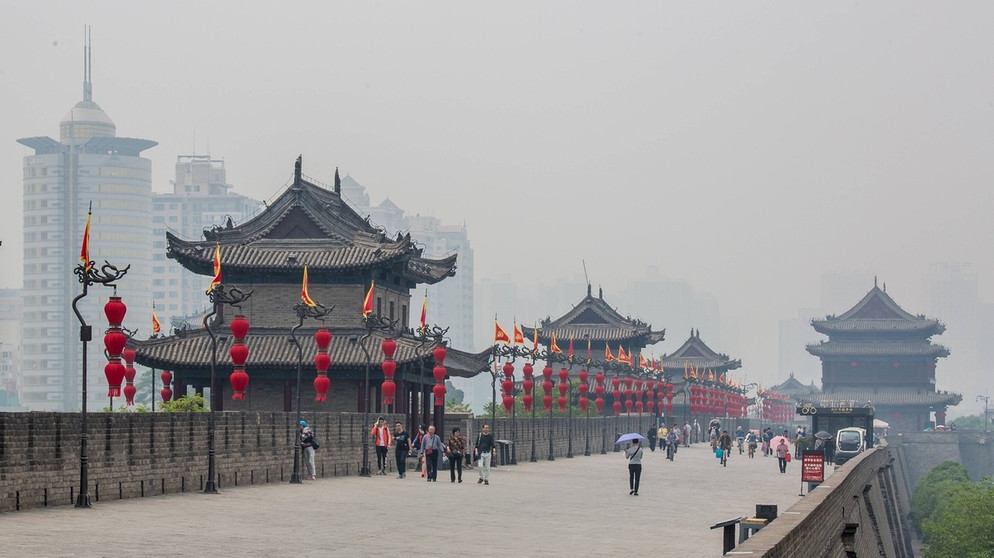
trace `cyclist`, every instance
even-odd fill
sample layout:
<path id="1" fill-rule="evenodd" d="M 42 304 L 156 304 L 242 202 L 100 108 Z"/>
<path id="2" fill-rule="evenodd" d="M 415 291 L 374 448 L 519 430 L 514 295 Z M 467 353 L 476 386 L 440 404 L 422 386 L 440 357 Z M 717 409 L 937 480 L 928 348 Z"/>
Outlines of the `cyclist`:
<path id="1" fill-rule="evenodd" d="M 679 444 L 679 437 L 677 433 L 677 428 L 672 428 L 674 429 L 670 429 L 666 437 L 667 446 L 666 451 L 667 459 L 672 461 L 676 452 L 677 445 Z"/>
<path id="2" fill-rule="evenodd" d="M 741 425 L 736 427 L 735 438 L 736 442 L 740 456 L 743 452 L 743 445 L 745 434 L 743 430 Z"/>
<path id="3" fill-rule="evenodd" d="M 727 461 L 732 445 L 732 440 L 727 430 L 724 430 L 718 439 L 717 444 L 722 451 L 722 455 L 721 462 L 722 466 L 727 466 Z"/>
<path id="4" fill-rule="evenodd" d="M 748 449 L 748 454 L 749 458 L 754 458 L 755 452 L 757 448 L 758 444 L 758 438 L 755 432 L 754 433 L 751 429 L 746 436 L 746 441 Z"/>

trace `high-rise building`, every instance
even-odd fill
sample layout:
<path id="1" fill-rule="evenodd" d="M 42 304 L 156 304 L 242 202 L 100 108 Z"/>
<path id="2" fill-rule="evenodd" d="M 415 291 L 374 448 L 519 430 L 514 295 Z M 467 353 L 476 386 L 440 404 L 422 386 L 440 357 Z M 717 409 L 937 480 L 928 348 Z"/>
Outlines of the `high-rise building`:
<path id="1" fill-rule="evenodd" d="M 188 317 L 203 314 L 209 305 L 209 300 L 204 294 L 206 286 L 202 278 L 185 269 L 175 261 L 166 257 L 166 230 L 183 238 L 201 238 L 204 230 L 229 227 L 239 224 L 257 213 L 263 203 L 231 192 L 232 185 L 228 184 L 224 161 L 207 155 L 181 155 L 177 157 L 172 193 L 153 194 L 152 204 L 153 264 L 152 270 L 151 295 L 163 327 L 162 333 L 168 333 L 170 321 L 179 322 Z M 190 326 L 199 326 L 197 321 Z"/>
<path id="2" fill-rule="evenodd" d="M 424 246 L 423 256 L 427 258 L 442 258 L 454 253 L 459 255 L 455 276 L 436 284 L 425 286 L 428 299 L 426 321 L 430 324 L 449 328 L 447 336 L 453 347 L 468 351 L 478 350 L 474 342 L 474 271 L 473 252 L 465 225 L 443 225 L 440 219 L 428 216 L 405 216 L 404 211 L 387 198 L 377 206 L 371 206 L 367 190 L 350 176 L 341 178 L 341 195 L 358 213 L 369 216 L 370 221 L 390 235 L 409 234 Z M 412 296 L 410 322 L 415 328 L 419 322 L 424 294 L 415 292 Z"/>
<path id="3" fill-rule="evenodd" d="M 20 372 L 20 360 L 21 314 L 21 298 L 19 289 L 0 289 L 0 410 L 20 410 L 19 398 Z"/>
<path id="4" fill-rule="evenodd" d="M 81 399 L 81 346 L 79 324 L 70 304 L 83 290 L 73 271 L 80 262 L 80 248 L 88 211 L 92 208 L 90 257 L 98 269 L 107 261 L 119 267 L 131 266 L 115 289 L 129 307 L 124 326 L 131 330 L 149 323 L 150 304 L 148 288 L 151 278 L 151 161 L 140 154 L 158 143 L 154 141 L 116 136 L 116 125 L 92 99 L 90 48 L 85 45 L 83 97 L 60 122 L 60 139 L 45 137 L 22 138 L 17 141 L 35 151 L 24 158 L 23 171 L 24 244 L 20 403 L 31 410 L 79 410 Z M 112 290 L 94 285 L 77 306 L 94 333 L 89 352 L 88 377 L 88 409 L 99 408 L 107 404 L 103 367 L 104 363 L 100 332 L 107 327 L 102 308 Z"/>

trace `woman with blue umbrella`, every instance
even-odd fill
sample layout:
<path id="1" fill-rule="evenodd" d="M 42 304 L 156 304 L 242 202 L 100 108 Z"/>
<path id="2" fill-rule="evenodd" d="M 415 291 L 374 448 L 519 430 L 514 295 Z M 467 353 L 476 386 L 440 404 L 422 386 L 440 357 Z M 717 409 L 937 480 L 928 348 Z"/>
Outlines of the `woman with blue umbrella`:
<path id="1" fill-rule="evenodd" d="M 625 450 L 625 455 L 628 460 L 630 495 L 638 496 L 641 472 L 641 458 L 643 454 L 643 450 L 640 444 L 640 438 L 635 438 L 631 440 L 632 445 Z"/>

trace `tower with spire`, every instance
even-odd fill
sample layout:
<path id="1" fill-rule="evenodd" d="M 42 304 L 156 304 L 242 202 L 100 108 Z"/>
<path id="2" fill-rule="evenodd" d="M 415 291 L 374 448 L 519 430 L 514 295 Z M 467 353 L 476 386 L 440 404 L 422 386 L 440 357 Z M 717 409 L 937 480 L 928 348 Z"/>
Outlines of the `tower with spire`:
<path id="1" fill-rule="evenodd" d="M 33 151 L 23 159 L 24 255 L 21 366 L 18 396 L 21 406 L 31 410 L 68 411 L 80 408 L 80 345 L 77 320 L 70 309 L 70 302 L 81 290 L 74 273 L 89 204 L 93 207 L 90 241 L 91 259 L 99 265 L 106 259 L 120 266 L 132 265 L 127 277 L 118 285 L 118 293 L 129 307 L 124 326 L 143 334 L 150 317 L 148 286 L 151 282 L 151 161 L 140 154 L 158 143 L 152 140 L 118 137 L 115 124 L 93 99 L 91 37 L 87 28 L 84 43 L 83 99 L 73 106 L 59 124 L 60 139 L 43 136 L 23 138 L 16 140 Z M 102 289 L 83 300 L 81 311 L 98 332 L 104 318 L 100 309 L 111 291 Z M 92 374 L 88 392 L 96 409 L 108 404 L 103 391 L 99 390 L 102 375 Z M 103 365 L 101 351 L 91 351 L 90 369 L 99 370 Z"/>

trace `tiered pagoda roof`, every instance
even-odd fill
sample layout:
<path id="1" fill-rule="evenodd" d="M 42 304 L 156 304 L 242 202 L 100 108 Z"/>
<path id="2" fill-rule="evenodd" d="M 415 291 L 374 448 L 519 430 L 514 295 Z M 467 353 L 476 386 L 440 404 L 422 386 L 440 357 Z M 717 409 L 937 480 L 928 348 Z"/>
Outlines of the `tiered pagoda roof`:
<path id="1" fill-rule="evenodd" d="M 596 298 L 591 295 L 591 286 L 588 284 L 587 295 L 583 299 L 564 315 L 554 320 L 549 318 L 541 321 L 538 330 L 539 341 L 548 344 L 551 336 L 554 332 L 558 343 L 569 339 L 582 340 L 590 340 L 593 344 L 618 343 L 628 343 L 642 347 L 660 342 L 665 338 L 665 330 L 653 331 L 651 325 L 636 319 L 623 316 L 605 302 L 602 290 Z M 523 325 L 521 329 L 525 338 L 532 338 L 536 328 L 528 327 Z"/>
<path id="2" fill-rule="evenodd" d="M 210 338 L 204 327 L 175 336 L 128 342 L 136 350 L 140 364 L 159 369 L 179 369 L 209 371 L 211 358 Z M 253 370 L 285 370 L 289 363 L 296 363 L 297 350 L 288 340 L 289 331 L 285 329 L 252 327 L 245 342 L 250 351 L 246 366 Z M 359 341 L 366 331 L 343 332 L 335 330 L 328 351 L 333 369 L 365 367 L 367 360 Z M 477 355 L 447 347 L 448 355 L 444 363 L 449 376 L 470 377 L 489 367 L 489 349 Z M 398 366 L 431 358 L 432 343 L 424 346 L 411 337 L 392 337 L 398 343 L 394 359 Z M 228 335 L 218 341 L 217 360 L 220 369 L 230 369 L 232 365 L 229 353 L 232 337 Z M 373 363 L 376 367 L 383 358 L 379 348 L 386 336 L 375 331 L 365 343 L 373 358 Z M 304 355 L 314 355 L 317 349 L 312 330 L 299 330 L 297 336 Z"/>
<path id="3" fill-rule="evenodd" d="M 700 372 L 713 371 L 717 373 L 730 371 L 741 367 L 741 359 L 732 359 L 727 355 L 718 353 L 710 348 L 701 340 L 699 332 L 692 329 L 689 338 L 675 351 L 670 355 L 663 355 L 663 366 L 665 371 L 671 374 L 682 376 L 684 370 L 688 368 L 695 368 Z"/>
<path id="4" fill-rule="evenodd" d="M 211 276 L 216 247 L 220 245 L 225 278 L 267 274 L 299 276 L 305 264 L 313 279 L 325 274 L 359 273 L 372 268 L 389 268 L 409 282 L 408 288 L 420 283 L 433 284 L 455 274 L 456 254 L 440 259 L 422 258 L 423 249 L 415 245 L 409 234 L 390 238 L 345 203 L 341 196 L 341 183 L 336 169 L 335 188 L 331 190 L 305 179 L 301 173 L 301 161 L 298 157 L 293 184 L 262 212 L 250 220 L 237 226 L 219 227 L 204 232 L 205 240 L 187 241 L 167 232 L 167 256 L 197 274 Z"/>
<path id="5" fill-rule="evenodd" d="M 945 347 L 928 341 L 929 336 L 941 334 L 946 328 L 939 320 L 919 315 L 915 316 L 905 311 L 884 291 L 876 285 L 852 308 L 840 316 L 828 316 L 824 319 L 813 319 L 811 323 L 815 330 L 829 336 L 830 340 L 806 346 L 806 350 L 813 355 L 824 358 L 845 358 L 858 356 L 871 357 L 910 357 L 935 358 L 949 356 L 949 350 Z"/>

